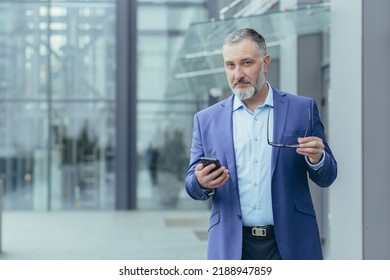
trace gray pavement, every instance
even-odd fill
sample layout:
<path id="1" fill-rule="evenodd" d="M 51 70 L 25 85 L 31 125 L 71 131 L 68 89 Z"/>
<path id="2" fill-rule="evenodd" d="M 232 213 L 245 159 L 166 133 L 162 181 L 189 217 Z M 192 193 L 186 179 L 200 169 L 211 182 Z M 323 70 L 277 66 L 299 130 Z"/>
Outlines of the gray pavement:
<path id="1" fill-rule="evenodd" d="M 209 210 L 182 210 L 148 211 L 79 211 L 57 212 L 7 211 L 3 212 L 2 231 L 2 251 L 0 255 L 0 259 L 17 260 L 115 260 L 124 259 L 149 260 L 153 259 L 160 260 L 200 260 L 206 258 L 207 236 L 207 231 L 209 214 Z"/>

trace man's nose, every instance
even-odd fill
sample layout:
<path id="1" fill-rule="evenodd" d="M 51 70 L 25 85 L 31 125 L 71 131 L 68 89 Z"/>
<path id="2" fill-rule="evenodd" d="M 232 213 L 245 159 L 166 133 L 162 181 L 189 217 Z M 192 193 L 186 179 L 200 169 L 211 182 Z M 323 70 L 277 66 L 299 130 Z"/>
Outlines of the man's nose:
<path id="1" fill-rule="evenodd" d="M 245 76 L 244 72 L 242 71 L 241 67 L 236 67 L 234 74 L 235 76 L 235 80 L 239 80 Z"/>

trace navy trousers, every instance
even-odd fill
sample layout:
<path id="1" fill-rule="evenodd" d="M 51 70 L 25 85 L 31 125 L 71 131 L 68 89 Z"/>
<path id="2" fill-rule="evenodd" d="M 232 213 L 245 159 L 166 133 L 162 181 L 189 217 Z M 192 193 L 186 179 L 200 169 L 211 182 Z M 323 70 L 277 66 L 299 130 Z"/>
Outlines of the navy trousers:
<path id="1" fill-rule="evenodd" d="M 242 260 L 282 260 L 274 234 L 270 236 L 256 236 L 252 235 L 251 231 L 244 229 L 243 232 L 242 255 Z"/>

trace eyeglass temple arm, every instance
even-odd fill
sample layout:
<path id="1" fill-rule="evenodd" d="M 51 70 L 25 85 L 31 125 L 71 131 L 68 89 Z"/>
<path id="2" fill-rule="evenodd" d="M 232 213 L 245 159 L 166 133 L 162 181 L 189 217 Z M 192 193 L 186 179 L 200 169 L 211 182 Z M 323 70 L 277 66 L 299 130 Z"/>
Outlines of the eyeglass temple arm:
<path id="1" fill-rule="evenodd" d="M 309 106 L 308 109 L 308 124 L 306 129 L 305 136 L 306 138 L 309 128 L 310 127 L 312 131 L 312 127 L 309 126 L 313 125 L 312 124 L 311 119 L 311 111 Z"/>

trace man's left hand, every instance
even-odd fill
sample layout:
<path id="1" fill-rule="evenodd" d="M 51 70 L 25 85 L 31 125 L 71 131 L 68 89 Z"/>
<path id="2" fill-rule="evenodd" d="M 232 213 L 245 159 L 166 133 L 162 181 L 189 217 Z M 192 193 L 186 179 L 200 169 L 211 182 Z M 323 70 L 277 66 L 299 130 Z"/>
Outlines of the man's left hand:
<path id="1" fill-rule="evenodd" d="M 301 146 L 295 151 L 300 154 L 306 156 L 309 160 L 311 164 L 315 164 L 319 162 L 321 160 L 323 153 L 324 149 L 324 145 L 322 139 L 317 137 L 311 136 L 310 137 L 298 138 L 298 142 Z"/>

